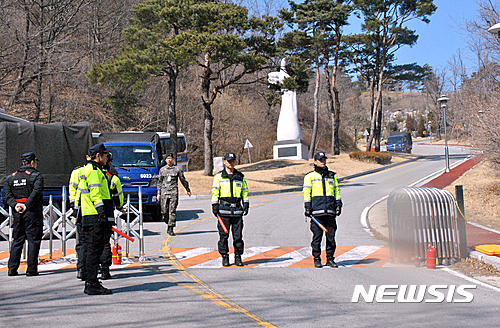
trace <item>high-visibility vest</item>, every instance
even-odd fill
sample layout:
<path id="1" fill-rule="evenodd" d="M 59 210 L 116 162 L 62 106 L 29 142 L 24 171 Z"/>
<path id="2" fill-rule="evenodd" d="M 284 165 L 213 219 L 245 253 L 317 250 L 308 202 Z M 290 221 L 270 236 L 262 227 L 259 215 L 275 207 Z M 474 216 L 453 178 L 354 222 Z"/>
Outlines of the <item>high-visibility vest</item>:
<path id="1" fill-rule="evenodd" d="M 113 201 L 114 205 L 118 208 L 122 208 L 124 201 L 124 197 L 122 189 L 121 181 L 117 175 L 112 174 L 108 171 L 107 173 L 106 171 L 106 176 L 109 182 L 109 184 L 110 196 Z"/>
<path id="2" fill-rule="evenodd" d="M 243 213 L 243 203 L 249 203 L 248 192 L 248 187 L 244 175 L 240 172 L 234 169 L 234 173 L 230 179 L 225 169 L 216 174 L 214 177 L 212 189 L 212 204 L 219 204 L 219 211 L 222 216 L 241 216 Z"/>
<path id="3" fill-rule="evenodd" d="M 313 215 L 334 215 L 336 207 L 337 200 L 341 200 L 339 185 L 336 176 L 334 172 L 329 171 L 324 176 L 316 171 L 313 171 L 306 174 L 304 178 L 303 191 L 305 205 L 306 207 L 311 206 Z"/>
<path id="4" fill-rule="evenodd" d="M 100 165 L 90 160 L 83 168 L 80 175 L 80 179 L 78 187 L 78 191 L 80 194 L 80 199 L 81 201 L 80 206 L 84 222 L 86 216 L 96 216 L 102 210 L 108 216 L 113 217 L 111 199 L 109 190 L 108 181 L 105 176 Z"/>
<path id="5" fill-rule="evenodd" d="M 70 204 L 73 204 L 73 206 L 78 207 L 79 205 L 79 198 L 80 194 L 78 188 L 80 177 L 81 172 L 84 167 L 84 165 L 83 165 L 76 167 L 72 172 L 70 177 L 68 191 Z"/>

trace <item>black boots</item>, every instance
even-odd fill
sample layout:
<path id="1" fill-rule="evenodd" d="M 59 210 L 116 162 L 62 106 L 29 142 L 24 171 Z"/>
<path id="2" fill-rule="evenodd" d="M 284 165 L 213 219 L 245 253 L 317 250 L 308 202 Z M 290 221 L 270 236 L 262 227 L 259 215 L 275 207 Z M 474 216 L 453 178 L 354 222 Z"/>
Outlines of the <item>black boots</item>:
<path id="1" fill-rule="evenodd" d="M 229 255 L 225 254 L 227 255 L 222 255 L 222 266 L 225 267 L 229 267 L 230 265 L 229 259 Z M 235 265 L 241 267 L 245 265 L 242 262 L 241 255 L 235 255 Z"/>
<path id="2" fill-rule="evenodd" d="M 100 282 L 91 283 L 86 281 L 85 286 L 84 293 L 88 295 L 107 295 L 112 294 L 112 291 L 102 286 Z"/>
<path id="3" fill-rule="evenodd" d="M 334 260 L 334 258 L 327 258 L 327 261 L 325 265 L 333 268 L 338 268 L 338 267 L 337 263 Z"/>
<path id="4" fill-rule="evenodd" d="M 102 268 L 101 271 L 101 280 L 105 280 L 112 279 L 112 277 L 110 273 L 109 268 Z"/>
<path id="5" fill-rule="evenodd" d="M 235 255 L 235 265 L 238 266 L 243 266 L 242 259 L 241 260 L 241 255 Z"/>
<path id="6" fill-rule="evenodd" d="M 325 264 L 325 266 L 328 266 L 334 268 L 338 268 L 338 266 L 336 262 L 335 263 L 334 258 L 327 258 L 327 260 Z M 321 259 L 320 257 L 315 257 L 314 260 L 314 266 L 317 268 L 322 268 Z"/>
<path id="7" fill-rule="evenodd" d="M 229 259 L 229 255 L 225 254 L 227 255 L 222 255 L 222 266 L 224 267 L 228 267 L 230 266 Z"/>
<path id="8" fill-rule="evenodd" d="M 167 234 L 170 236 L 175 236 L 174 229 L 174 227 L 172 226 L 168 226 L 167 230 Z"/>
<path id="9" fill-rule="evenodd" d="M 9 268 L 8 272 L 8 276 L 18 276 L 19 274 L 17 270 L 10 270 Z M 39 276 L 39 275 L 38 271 L 27 271 L 26 274 L 26 276 Z"/>

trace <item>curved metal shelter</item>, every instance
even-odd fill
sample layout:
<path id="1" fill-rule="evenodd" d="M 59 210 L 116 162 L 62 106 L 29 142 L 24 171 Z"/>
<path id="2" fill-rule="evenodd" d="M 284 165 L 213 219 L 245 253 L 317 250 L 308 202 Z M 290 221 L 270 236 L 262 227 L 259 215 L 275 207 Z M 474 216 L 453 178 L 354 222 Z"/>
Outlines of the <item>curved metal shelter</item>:
<path id="1" fill-rule="evenodd" d="M 394 189 L 389 196 L 387 204 L 388 210 L 389 240 L 392 260 L 405 262 L 414 261 L 419 264 L 426 259 L 426 251 L 429 244 L 436 248 L 439 263 L 444 265 L 452 263 L 462 257 L 467 257 L 466 250 L 465 226 L 463 218 L 458 215 L 455 198 L 449 191 L 436 188 L 416 187 Z"/>

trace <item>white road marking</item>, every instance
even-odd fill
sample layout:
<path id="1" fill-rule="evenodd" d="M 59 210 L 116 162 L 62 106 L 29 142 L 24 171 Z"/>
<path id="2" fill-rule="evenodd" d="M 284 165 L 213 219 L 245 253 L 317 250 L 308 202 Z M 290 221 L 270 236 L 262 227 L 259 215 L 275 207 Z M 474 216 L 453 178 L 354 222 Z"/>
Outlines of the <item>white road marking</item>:
<path id="1" fill-rule="evenodd" d="M 277 247 L 275 246 L 271 246 L 273 247 L 255 247 L 245 248 L 244 253 L 242 256 L 243 261 L 246 258 L 265 252 L 273 249 Z M 221 260 L 220 256 L 219 258 L 214 259 L 194 266 L 189 267 L 191 268 L 218 268 L 222 267 Z M 230 263 L 234 265 L 234 254 L 230 254 Z"/>
<path id="2" fill-rule="evenodd" d="M 254 267 L 256 268 L 260 268 L 267 267 L 265 268 L 274 267 L 285 267 L 293 264 L 311 256 L 312 254 L 312 250 L 310 246 L 307 246 L 292 252 L 283 255 Z"/>
<path id="3" fill-rule="evenodd" d="M 358 246 L 351 250 L 342 254 L 334 259 L 339 266 L 348 267 L 354 265 L 361 261 L 363 259 L 381 248 L 381 246 Z"/>
<path id="4" fill-rule="evenodd" d="M 180 261 L 190 258 L 200 255 L 208 253 L 216 250 L 215 248 L 199 247 L 193 249 L 174 254 L 176 258 Z"/>

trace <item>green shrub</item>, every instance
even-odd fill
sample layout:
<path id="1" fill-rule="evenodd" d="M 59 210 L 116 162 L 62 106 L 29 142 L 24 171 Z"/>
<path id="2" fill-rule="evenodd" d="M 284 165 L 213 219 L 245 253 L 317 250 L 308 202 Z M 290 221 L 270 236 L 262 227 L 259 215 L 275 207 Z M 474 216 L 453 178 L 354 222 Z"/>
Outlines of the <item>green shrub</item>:
<path id="1" fill-rule="evenodd" d="M 356 160 L 364 162 L 368 162 L 380 164 L 384 164 L 383 165 L 391 163 L 392 156 L 390 153 L 382 152 L 374 152 L 359 151 L 349 154 L 351 160 Z"/>

